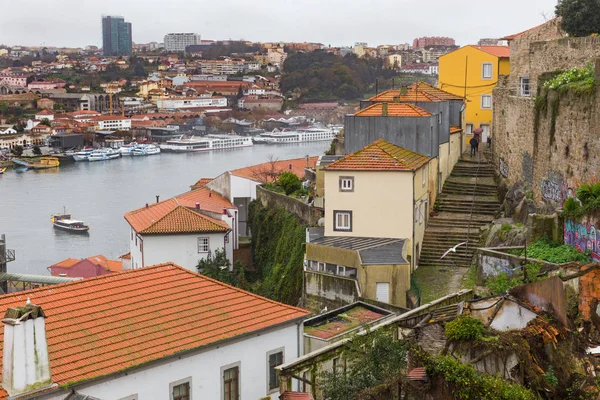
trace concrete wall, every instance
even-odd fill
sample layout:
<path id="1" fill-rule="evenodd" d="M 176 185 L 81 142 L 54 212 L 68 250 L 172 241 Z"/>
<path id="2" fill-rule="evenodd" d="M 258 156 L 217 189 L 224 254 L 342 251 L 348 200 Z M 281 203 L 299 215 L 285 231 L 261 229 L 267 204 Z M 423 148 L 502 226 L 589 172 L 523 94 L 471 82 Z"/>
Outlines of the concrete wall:
<path id="1" fill-rule="evenodd" d="M 304 289 L 303 293 L 304 299 L 304 303 L 303 307 L 317 314 L 326 307 L 331 310 L 353 303 L 359 300 L 360 296 L 356 280 L 313 271 L 304 271 Z"/>
<path id="2" fill-rule="evenodd" d="M 268 207 L 270 203 L 272 203 L 283 208 L 287 211 L 296 215 L 302 224 L 313 226 L 317 226 L 318 221 L 323 217 L 323 211 L 314 207 L 308 205 L 297 199 L 278 193 L 267 190 L 260 186 L 256 186 L 257 199 L 261 201 L 261 202 L 264 207 Z"/>
<path id="3" fill-rule="evenodd" d="M 445 143 L 449 141 L 450 118 L 450 101 L 445 101 L 443 102 L 417 102 L 413 104 L 424 109 L 428 111 L 435 116 L 441 113 L 440 119 L 438 121 L 439 139 L 439 143 Z"/>
<path id="4" fill-rule="evenodd" d="M 233 197 L 231 193 L 231 176 L 229 172 L 225 172 L 206 184 L 206 187 L 218 193 L 222 196 L 226 198 L 231 202 L 233 201 Z"/>
<path id="5" fill-rule="evenodd" d="M 431 157 L 436 157 L 438 154 L 440 129 L 437 115 L 426 117 L 358 117 L 348 115 L 345 119 L 344 135 L 345 139 L 345 154 L 353 153 L 381 138 L 389 142 L 412 151 Z"/>
<path id="6" fill-rule="evenodd" d="M 241 398 L 258 399 L 268 395 L 278 399 L 279 391 L 268 392 L 268 352 L 282 348 L 284 352 L 284 363 L 290 362 L 299 357 L 298 350 L 302 351 L 302 325 L 288 325 L 238 340 L 211 347 L 199 352 L 187 354 L 164 362 L 154 364 L 92 384 L 82 385 L 76 389 L 79 393 L 103 399 L 137 398 L 142 399 L 171 399 L 170 384 L 187 378 L 191 380 L 191 394 L 190 399 L 194 400 L 223 398 L 221 368 L 239 363 L 240 394 Z"/>
<path id="7" fill-rule="evenodd" d="M 478 280 L 483 282 L 492 277 L 514 270 L 518 272 L 517 268 L 522 266 L 524 262 L 541 264 L 544 271 L 555 271 L 560 269 L 562 265 L 529 258 L 527 260 L 523 257 L 518 256 L 506 253 L 505 250 L 516 249 L 524 249 L 519 246 L 517 247 L 487 248 L 478 248 L 476 251 L 476 260 L 477 276 Z"/>

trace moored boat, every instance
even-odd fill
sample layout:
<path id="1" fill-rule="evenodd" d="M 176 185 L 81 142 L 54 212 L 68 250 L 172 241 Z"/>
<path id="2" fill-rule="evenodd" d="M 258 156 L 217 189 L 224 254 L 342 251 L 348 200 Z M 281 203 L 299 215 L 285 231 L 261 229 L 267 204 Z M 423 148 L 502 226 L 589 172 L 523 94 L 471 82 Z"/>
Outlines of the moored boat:
<path id="1" fill-rule="evenodd" d="M 87 233 L 90 227 L 83 222 L 79 220 L 75 220 L 71 218 L 71 214 L 61 213 L 63 214 L 53 214 L 51 220 L 55 228 L 60 229 L 66 231 L 77 233 Z"/>
<path id="2" fill-rule="evenodd" d="M 120 152 L 117 151 L 110 148 L 105 148 L 107 149 L 100 149 L 92 151 L 88 157 L 88 161 L 104 161 L 113 159 L 117 158 L 121 156 Z"/>
<path id="3" fill-rule="evenodd" d="M 162 150 L 157 146 L 150 144 L 142 144 L 133 149 L 131 154 L 134 156 L 145 156 L 159 154 Z"/>
<path id="4" fill-rule="evenodd" d="M 0 169 L 0 175 L 4 173 L 5 172 L 7 168 L 5 167 L 1 168 Z"/>
<path id="5" fill-rule="evenodd" d="M 251 146 L 253 145 L 252 138 L 235 135 L 221 134 L 213 134 L 203 137 L 199 137 L 181 138 L 168 141 L 160 146 L 162 150 L 174 152 L 192 152 L 216 150 L 223 150 Z"/>
<path id="6" fill-rule="evenodd" d="M 93 149 L 85 149 L 85 148 L 73 154 L 73 159 L 76 161 L 88 161 L 89 155 L 92 153 Z"/>
<path id="7" fill-rule="evenodd" d="M 59 167 L 60 163 L 59 159 L 55 157 L 41 157 L 38 162 L 32 163 L 31 166 L 33 169 L 38 170 L 44 169 L 55 168 Z"/>

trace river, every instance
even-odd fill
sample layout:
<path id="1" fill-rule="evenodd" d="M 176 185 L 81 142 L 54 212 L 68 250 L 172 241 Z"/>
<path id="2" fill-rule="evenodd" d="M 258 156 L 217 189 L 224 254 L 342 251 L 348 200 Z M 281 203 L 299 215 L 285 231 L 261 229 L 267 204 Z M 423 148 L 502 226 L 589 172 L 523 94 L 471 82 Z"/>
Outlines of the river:
<path id="1" fill-rule="evenodd" d="M 8 264 L 8 272 L 49 275 L 47 267 L 66 258 L 83 258 L 99 254 L 114 259 L 128 251 L 128 225 L 123 217 L 126 212 L 156 201 L 156 194 L 162 200 L 187 191 L 192 184 L 202 177 L 215 177 L 226 171 L 264 162 L 273 157 L 280 160 L 323 154 L 331 144 L 326 141 L 275 146 L 257 146 L 222 151 L 180 154 L 166 153 L 145 157 L 122 157 L 116 160 L 96 162 L 80 162 L 63 165 L 57 170 L 18 172 L 12 169 L 0 176 L 0 234 L 6 234 L 7 248 L 16 250 L 16 261 Z M 51 214 L 63 212 L 63 205 L 73 218 L 83 220 L 90 225 L 89 235 L 78 235 L 54 229 L 50 220 Z"/>

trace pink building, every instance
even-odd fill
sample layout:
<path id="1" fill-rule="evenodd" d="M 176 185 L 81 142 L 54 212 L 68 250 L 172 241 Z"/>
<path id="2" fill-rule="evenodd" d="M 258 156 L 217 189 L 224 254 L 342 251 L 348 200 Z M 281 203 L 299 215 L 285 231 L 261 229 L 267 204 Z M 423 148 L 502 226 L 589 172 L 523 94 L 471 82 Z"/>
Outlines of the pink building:
<path id="1" fill-rule="evenodd" d="M 120 272 L 122 271 L 122 261 L 109 260 L 105 257 L 101 255 L 97 255 L 83 259 L 77 259 L 69 258 L 53 265 L 48 268 L 52 276 L 60 276 L 74 278 L 87 278 Z"/>
<path id="2" fill-rule="evenodd" d="M 24 75 L 23 75 L 2 74 L 1 76 L 0 74 L 0 85 L 16 86 L 25 88 L 26 86 L 27 88 L 27 77 L 28 76 Z"/>
<path id="3" fill-rule="evenodd" d="M 434 46 L 455 46 L 455 40 L 451 38 L 447 37 L 423 37 L 414 39 L 413 44 L 413 49 L 417 49 L 428 48 Z"/>

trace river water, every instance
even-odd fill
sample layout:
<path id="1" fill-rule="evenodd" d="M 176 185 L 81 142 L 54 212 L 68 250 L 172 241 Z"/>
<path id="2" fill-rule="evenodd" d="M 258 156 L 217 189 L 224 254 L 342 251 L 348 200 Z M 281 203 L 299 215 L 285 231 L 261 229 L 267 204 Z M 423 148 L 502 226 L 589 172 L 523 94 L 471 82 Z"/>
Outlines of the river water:
<path id="1" fill-rule="evenodd" d="M 330 146 L 329 141 L 273 146 L 262 146 L 210 152 L 178 154 L 166 153 L 145 157 L 122 157 L 115 160 L 95 162 L 80 162 L 64 165 L 56 170 L 18 172 L 12 169 L 0 176 L 0 233 L 6 234 L 7 248 L 16 250 L 16 261 L 8 263 L 8 272 L 49 275 L 47 267 L 66 258 L 83 258 L 99 254 L 114 259 L 128 251 L 128 225 L 123 217 L 126 212 L 156 201 L 156 194 L 163 200 L 189 190 L 189 186 L 204 177 L 213 178 L 226 171 L 268 161 L 272 157 L 281 160 L 323 154 Z M 63 212 L 63 205 L 73 218 L 85 221 L 90 227 L 89 235 L 78 235 L 54 229 L 50 220 L 51 214 Z"/>

